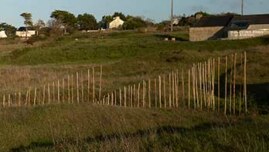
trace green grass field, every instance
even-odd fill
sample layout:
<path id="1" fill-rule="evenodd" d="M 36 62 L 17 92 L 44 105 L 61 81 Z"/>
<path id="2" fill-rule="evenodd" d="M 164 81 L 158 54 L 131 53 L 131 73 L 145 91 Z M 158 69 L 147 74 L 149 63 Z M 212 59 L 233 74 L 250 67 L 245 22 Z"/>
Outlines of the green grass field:
<path id="1" fill-rule="evenodd" d="M 0 91 L 4 93 L 27 89 L 28 86 L 41 86 L 46 83 L 59 79 L 68 73 L 73 73 L 79 71 L 85 71 L 92 66 L 102 64 L 104 73 L 104 93 L 125 85 L 130 84 L 149 78 L 154 78 L 161 74 L 167 73 L 174 69 L 186 69 L 194 63 L 204 61 L 211 57 L 224 56 L 235 52 L 239 53 L 244 51 L 248 52 L 248 74 L 249 102 L 250 110 L 249 114 L 238 116 L 224 116 L 223 114 L 208 112 L 187 110 L 183 108 L 175 110 L 143 109 L 99 106 L 86 103 L 78 105 L 54 105 L 42 107 L 0 109 L 0 151 L 267 151 L 269 147 L 269 117 L 268 113 L 269 105 L 268 97 L 269 91 L 269 51 L 269 37 L 242 40 L 224 41 L 187 42 L 188 36 L 186 32 L 164 33 L 112 32 L 114 33 L 90 33 L 84 34 L 78 33 L 73 35 L 37 42 L 32 47 L 15 40 L 0 40 Z M 176 42 L 165 42 L 163 37 L 172 37 L 176 37 Z"/>

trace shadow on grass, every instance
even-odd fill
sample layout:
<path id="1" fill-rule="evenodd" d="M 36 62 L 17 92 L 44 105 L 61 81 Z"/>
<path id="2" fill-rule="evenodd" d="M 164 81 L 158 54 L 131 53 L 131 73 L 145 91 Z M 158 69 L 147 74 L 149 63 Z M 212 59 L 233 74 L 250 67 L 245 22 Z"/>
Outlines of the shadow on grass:
<path id="1" fill-rule="evenodd" d="M 224 128 L 229 126 L 232 124 L 225 123 L 221 124 L 211 123 L 206 123 L 190 128 L 179 127 L 169 126 L 163 126 L 149 129 L 141 130 L 131 133 L 116 133 L 108 135 L 102 135 L 94 137 L 89 137 L 85 139 L 82 140 L 82 142 L 89 143 L 87 144 L 116 140 L 120 140 L 128 138 L 137 138 L 137 137 L 141 138 L 148 137 L 153 134 L 160 136 L 164 134 L 190 134 L 194 132 L 205 132 L 217 127 L 219 127 Z M 65 140 L 65 143 L 58 143 L 57 145 L 54 145 L 53 142 L 32 142 L 30 145 L 26 146 L 21 146 L 14 148 L 11 149 L 10 152 L 23 152 L 30 151 L 34 149 L 38 149 L 42 148 L 47 149 L 51 149 L 55 148 L 59 144 L 59 145 L 69 143 L 67 144 L 76 145 L 77 143 L 78 142 L 74 139 L 69 139 Z"/>
<path id="2" fill-rule="evenodd" d="M 251 108 L 258 108 L 260 114 L 268 114 L 269 112 L 268 108 L 269 106 L 269 82 L 265 82 L 267 83 L 251 84 L 247 84 L 247 94 L 248 102 L 250 106 L 254 106 Z M 224 99 L 225 97 L 225 74 L 222 74 L 220 77 L 220 84 L 221 88 L 220 93 L 220 97 Z M 236 84 L 235 88 L 236 92 L 237 98 L 241 96 L 241 98 L 243 98 L 243 84 Z M 234 85 L 229 83 L 227 85 L 227 96 L 229 99 L 230 91 L 230 85 Z M 215 89 L 215 96 L 218 96 L 218 91 L 216 86 Z M 230 75 L 231 69 L 229 69 L 228 72 L 228 76 Z M 214 85 L 217 86 L 217 84 Z M 241 99 L 242 100 L 243 102 L 243 99 Z"/>

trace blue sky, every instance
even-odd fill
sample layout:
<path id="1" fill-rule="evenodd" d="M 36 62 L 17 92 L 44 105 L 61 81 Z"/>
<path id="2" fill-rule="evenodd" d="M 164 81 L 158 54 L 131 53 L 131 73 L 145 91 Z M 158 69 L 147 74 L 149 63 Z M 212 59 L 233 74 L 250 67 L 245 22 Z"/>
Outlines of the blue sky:
<path id="1" fill-rule="evenodd" d="M 49 20 L 50 13 L 54 10 L 58 9 L 62 10 L 66 10 L 76 15 L 87 12 L 86 13 L 94 14 L 98 21 L 104 15 L 114 14 L 112 12 L 119 11 L 128 14 L 138 16 L 143 16 L 152 19 L 156 22 L 163 20 L 168 19 L 170 14 L 170 0 L 1 0 L 0 9 L 0 22 L 5 22 L 13 25 L 17 27 L 23 25 L 23 19 L 19 16 L 23 12 L 28 12 L 32 13 L 34 21 L 41 19 L 45 21 Z M 198 11 L 205 11 L 210 13 L 233 12 L 240 12 L 240 0 L 174 0 L 175 6 L 175 15 L 180 15 L 184 14 L 188 15 Z M 252 14 L 269 13 L 269 0 L 245 0 L 245 14 Z"/>

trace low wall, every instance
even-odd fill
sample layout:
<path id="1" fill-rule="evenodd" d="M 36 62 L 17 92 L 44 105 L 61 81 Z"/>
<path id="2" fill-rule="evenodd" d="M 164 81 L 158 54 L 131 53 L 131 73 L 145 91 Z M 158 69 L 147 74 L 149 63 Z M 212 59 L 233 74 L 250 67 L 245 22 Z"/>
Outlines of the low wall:
<path id="1" fill-rule="evenodd" d="M 190 41 L 203 41 L 213 39 L 221 38 L 223 34 L 223 31 L 224 27 L 191 27 L 189 31 Z"/>
<path id="2" fill-rule="evenodd" d="M 269 35 L 269 29 L 267 30 L 247 30 L 233 31 L 229 31 L 228 34 L 228 39 L 243 39 L 255 37 L 260 37 L 262 36 Z"/>

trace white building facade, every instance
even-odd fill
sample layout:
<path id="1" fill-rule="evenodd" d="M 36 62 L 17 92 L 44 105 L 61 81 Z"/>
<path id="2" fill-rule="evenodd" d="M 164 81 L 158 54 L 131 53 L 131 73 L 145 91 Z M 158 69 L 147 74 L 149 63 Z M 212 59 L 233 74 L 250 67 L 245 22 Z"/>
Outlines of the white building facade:
<path id="1" fill-rule="evenodd" d="M 120 18 L 118 15 L 117 17 L 115 17 L 113 21 L 109 23 L 109 29 L 116 29 L 120 27 L 124 24 L 124 21 L 121 19 Z"/>

